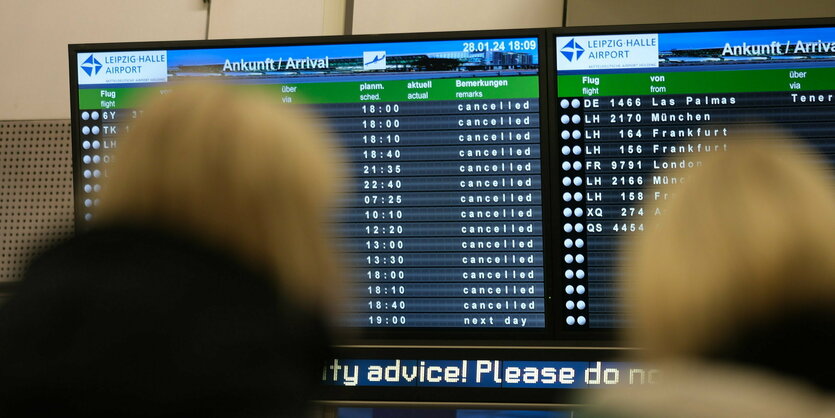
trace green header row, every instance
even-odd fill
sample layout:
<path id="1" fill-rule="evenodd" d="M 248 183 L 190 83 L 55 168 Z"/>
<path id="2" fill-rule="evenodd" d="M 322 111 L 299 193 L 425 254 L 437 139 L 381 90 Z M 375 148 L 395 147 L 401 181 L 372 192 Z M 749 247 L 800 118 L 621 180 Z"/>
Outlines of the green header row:
<path id="1" fill-rule="evenodd" d="M 699 71 L 644 73 L 583 75 L 560 75 L 557 80 L 558 96 L 563 97 L 684 94 L 811 91 L 809 90 L 835 90 L 835 68 L 810 68 L 797 70 L 781 69 L 757 70 L 729 70 L 698 72 Z"/>
<path id="2" fill-rule="evenodd" d="M 357 82 L 333 82 L 284 84 L 239 85 L 243 88 L 252 88 L 261 89 L 275 95 L 286 103 L 318 104 L 339 103 L 390 102 L 441 100 L 512 99 L 539 97 L 539 87 L 538 76 L 514 76 L 512 77 L 454 78 L 419 80 L 400 80 Z M 156 87 L 79 89 L 79 109 L 103 109 L 136 108 L 139 102 L 151 95 L 164 94 L 171 90 L 171 86 L 156 86 Z"/>

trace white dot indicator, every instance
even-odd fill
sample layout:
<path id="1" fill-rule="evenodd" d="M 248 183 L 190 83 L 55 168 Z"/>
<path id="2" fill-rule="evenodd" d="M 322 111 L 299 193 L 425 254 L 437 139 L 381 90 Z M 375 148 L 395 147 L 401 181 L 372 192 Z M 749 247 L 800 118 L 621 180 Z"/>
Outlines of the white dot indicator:
<path id="1" fill-rule="evenodd" d="M 581 326 L 586 324 L 586 318 L 583 316 L 578 316 L 577 321 L 578 324 L 581 325 Z"/>
<path id="2" fill-rule="evenodd" d="M 567 248 L 571 248 L 573 245 L 573 241 L 570 239 L 566 239 L 564 242 L 564 246 Z"/>
<path id="3" fill-rule="evenodd" d="M 94 203 L 94 206 L 98 206 L 100 203 L 100 199 L 96 198 L 98 199 L 95 199 L 93 203 Z"/>
<path id="4" fill-rule="evenodd" d="M 574 293 L 575 289 L 574 290 L 574 286 L 570 285 L 567 285 L 565 288 L 565 292 L 570 295 Z"/>
<path id="5" fill-rule="evenodd" d="M 561 136 L 563 140 L 567 140 L 570 139 L 571 135 L 569 131 L 567 130 L 565 130 L 561 132 Z"/>
<path id="6" fill-rule="evenodd" d="M 91 129 L 92 134 L 97 135 L 100 133 L 100 128 L 97 126 L 93 126 Z"/>
<path id="7" fill-rule="evenodd" d="M 575 230 L 578 232 L 583 232 L 584 228 L 583 224 L 581 223 L 576 223 L 574 226 Z"/>
<path id="8" fill-rule="evenodd" d="M 576 320 L 575 319 L 573 316 L 568 316 L 566 319 L 566 323 L 571 326 L 572 325 L 574 325 Z"/>
<path id="9" fill-rule="evenodd" d="M 571 163 L 567 161 L 566 161 L 562 163 L 562 169 L 567 171 L 571 169 Z"/>
<path id="10" fill-rule="evenodd" d="M 566 254 L 564 258 L 565 262 L 567 263 L 571 263 L 574 261 L 574 257 L 570 254 Z"/>
<path id="11" fill-rule="evenodd" d="M 572 270 L 566 270 L 564 274 L 567 279 L 571 279 L 574 278 L 574 271 Z"/>
<path id="12" fill-rule="evenodd" d="M 571 119 L 573 123 L 577 124 L 581 122 L 581 118 L 580 116 L 575 114 L 576 115 L 573 115 L 572 119 Z"/>
<path id="13" fill-rule="evenodd" d="M 101 143 L 98 141 L 93 141 L 92 144 L 93 149 L 99 149 L 101 147 Z"/>
<path id="14" fill-rule="evenodd" d="M 99 112 L 95 111 L 93 111 L 91 115 L 92 119 L 94 120 L 98 120 L 99 118 Z"/>
<path id="15" fill-rule="evenodd" d="M 582 148 L 579 146 L 574 146 L 572 149 L 573 154 L 576 155 L 580 155 L 582 152 Z"/>
<path id="16" fill-rule="evenodd" d="M 93 219 L 93 215 L 89 213 L 86 213 L 84 216 L 85 220 L 87 221 L 91 221 Z"/>
<path id="17" fill-rule="evenodd" d="M 92 171 L 90 170 L 84 170 L 83 172 L 83 176 L 88 179 L 92 177 Z"/>
<path id="18" fill-rule="evenodd" d="M 82 144 L 82 148 L 86 150 L 90 148 L 91 146 L 90 142 L 88 141 L 83 141 Z"/>
<path id="19" fill-rule="evenodd" d="M 83 188 L 86 193 L 91 193 L 93 191 L 93 187 L 89 184 L 85 184 Z"/>
<path id="20" fill-rule="evenodd" d="M 84 202 L 85 207 L 92 207 L 93 205 L 93 200 L 91 199 L 85 199 Z"/>
<path id="21" fill-rule="evenodd" d="M 561 118 L 561 123 L 566 124 L 570 123 L 571 121 L 571 117 L 568 115 L 562 115 Z"/>
<path id="22" fill-rule="evenodd" d="M 101 175 L 101 171 L 99 170 L 95 170 L 93 171 L 93 175 L 95 178 L 99 178 Z"/>
<path id="23" fill-rule="evenodd" d="M 569 155 L 571 152 L 571 148 L 568 146 L 563 146 L 561 149 L 562 154 L 565 155 Z"/>
<path id="24" fill-rule="evenodd" d="M 89 155 L 84 155 L 82 159 L 82 161 L 86 164 L 87 164 L 91 163 L 92 159 Z"/>
<path id="25" fill-rule="evenodd" d="M 565 208 L 563 211 L 563 215 L 566 217 L 571 217 L 572 215 L 572 210 L 569 208 Z"/>
<path id="26" fill-rule="evenodd" d="M 566 191 L 563 195 L 563 200 L 567 202 L 571 200 L 571 193 L 567 192 Z"/>
<path id="27" fill-rule="evenodd" d="M 567 233 L 572 232 L 573 228 L 571 224 L 568 223 L 564 225 L 564 231 Z"/>
<path id="28" fill-rule="evenodd" d="M 584 270 L 577 270 L 576 273 L 576 277 L 579 279 L 583 279 L 585 277 L 585 273 Z"/>
<path id="29" fill-rule="evenodd" d="M 574 130 L 572 133 L 572 137 L 575 139 L 579 139 L 583 136 L 582 135 L 581 131 L 577 130 Z"/>
<path id="30" fill-rule="evenodd" d="M 584 240 L 582 239 L 576 239 L 574 243 L 577 248 L 582 248 L 584 245 Z"/>
<path id="31" fill-rule="evenodd" d="M 101 190 L 101 186 L 99 184 L 95 184 L 94 187 L 94 191 L 96 192 L 100 192 Z"/>
<path id="32" fill-rule="evenodd" d="M 86 121 L 87 120 L 88 120 L 90 116 L 89 112 L 85 111 L 81 113 L 81 119 Z"/>
<path id="33" fill-rule="evenodd" d="M 573 164 L 573 168 L 578 171 L 582 169 L 582 163 L 579 161 L 575 161 Z"/>
<path id="34" fill-rule="evenodd" d="M 577 254 L 575 258 L 578 264 L 579 263 L 583 263 L 585 260 L 583 255 L 581 254 Z"/>
<path id="35" fill-rule="evenodd" d="M 569 300 L 568 300 L 565 305 L 568 310 L 571 310 L 575 308 L 575 304 L 573 301 Z"/>
<path id="36" fill-rule="evenodd" d="M 87 126 L 83 126 L 81 130 L 82 132 L 82 134 L 87 135 L 90 133 L 90 128 Z"/>
<path id="37" fill-rule="evenodd" d="M 571 103 L 571 106 L 574 108 L 579 108 L 581 104 L 580 100 L 578 99 L 573 99 Z"/>
<path id="38" fill-rule="evenodd" d="M 92 159 L 94 163 L 99 164 L 101 160 L 101 157 L 98 155 L 94 155 Z"/>
<path id="39" fill-rule="evenodd" d="M 560 102 L 560 104 L 561 108 L 566 109 L 570 106 L 569 101 L 566 99 L 562 99 Z"/>
<path id="40" fill-rule="evenodd" d="M 576 287 L 576 290 L 578 294 L 584 294 L 585 292 L 585 287 L 582 285 L 580 285 Z"/>
<path id="41" fill-rule="evenodd" d="M 583 211 L 582 208 L 575 208 L 574 211 L 574 215 L 577 217 L 581 217 L 583 215 Z"/>
<path id="42" fill-rule="evenodd" d="M 578 309 L 583 310 L 586 308 L 586 304 L 585 302 L 581 300 L 582 301 L 578 301 L 576 305 Z"/>
<path id="43" fill-rule="evenodd" d="M 583 181 L 581 177 L 577 176 L 573 178 L 573 183 L 575 186 L 579 186 L 583 184 Z"/>
<path id="44" fill-rule="evenodd" d="M 581 201 L 583 197 L 582 193 L 580 192 L 575 192 L 573 196 L 575 201 Z"/>
<path id="45" fill-rule="evenodd" d="M 570 177 L 564 177 L 562 181 L 563 185 L 565 186 L 569 186 L 573 183 L 572 182 Z"/>

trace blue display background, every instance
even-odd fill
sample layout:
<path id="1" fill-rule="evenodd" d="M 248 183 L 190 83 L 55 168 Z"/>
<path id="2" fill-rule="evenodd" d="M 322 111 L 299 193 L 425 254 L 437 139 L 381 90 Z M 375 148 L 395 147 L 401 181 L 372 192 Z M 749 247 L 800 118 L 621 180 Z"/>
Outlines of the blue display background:
<path id="1" fill-rule="evenodd" d="M 463 52 L 465 43 L 489 42 L 490 46 L 495 42 L 504 43 L 505 47 L 504 52 L 523 52 L 532 54 L 533 64 L 538 63 L 538 47 L 533 49 L 512 49 L 509 42 L 520 42 L 530 41 L 537 42 L 537 38 L 499 38 L 497 39 L 466 39 L 458 40 L 399 42 L 351 44 L 332 44 L 265 47 L 250 47 L 172 50 L 168 51 L 168 67 L 183 65 L 200 65 L 221 64 L 227 59 L 234 61 L 242 59 L 246 61 L 270 58 L 276 59 L 283 57 L 303 58 L 308 57 L 316 59 L 326 56 L 332 59 L 362 57 L 364 51 L 385 51 L 390 56 L 413 54 L 424 54 L 450 52 Z"/>
<path id="2" fill-rule="evenodd" d="M 361 359 L 336 359 L 323 369 L 322 380 L 325 384 L 353 387 L 376 386 L 401 387 L 529 388 L 554 389 L 582 389 L 618 385 L 637 385 L 649 383 L 658 371 L 642 368 L 639 364 L 624 362 L 541 361 L 465 360 L 409 360 L 387 359 L 383 360 Z"/>

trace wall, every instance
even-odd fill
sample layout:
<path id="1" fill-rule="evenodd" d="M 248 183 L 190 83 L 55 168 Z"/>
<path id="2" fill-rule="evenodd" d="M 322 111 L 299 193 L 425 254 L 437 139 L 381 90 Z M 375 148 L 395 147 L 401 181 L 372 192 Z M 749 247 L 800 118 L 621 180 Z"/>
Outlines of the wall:
<path id="1" fill-rule="evenodd" d="M 657 0 L 567 0 L 567 26 L 654 23 L 716 21 L 774 19 L 809 18 L 835 16 L 835 1 L 828 0 Z"/>
<path id="2" fill-rule="evenodd" d="M 212 0 L 209 28 L 209 39 L 299 36 L 343 35 L 346 0 Z"/>
<path id="3" fill-rule="evenodd" d="M 0 52 L 4 65 L 0 66 L 0 89 L 3 93 L 0 103 L 0 120 L 29 119 L 68 119 L 69 115 L 67 43 L 118 42 L 148 40 L 183 39 L 199 39 L 205 36 L 206 10 L 201 0 L 144 0 L 140 2 L 127 0 L 96 1 L 90 0 L 3 0 L 0 4 Z"/>
<path id="4" fill-rule="evenodd" d="M 353 34 L 422 32 L 464 30 L 526 28 L 562 26 L 563 0 L 427 0 L 414 1 L 392 0 L 355 0 L 354 5 Z"/>

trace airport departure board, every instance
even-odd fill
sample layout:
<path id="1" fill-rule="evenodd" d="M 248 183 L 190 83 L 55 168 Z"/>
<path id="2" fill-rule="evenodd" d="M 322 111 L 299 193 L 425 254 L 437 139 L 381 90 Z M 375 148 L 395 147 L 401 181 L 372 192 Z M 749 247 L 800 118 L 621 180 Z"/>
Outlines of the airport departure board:
<path id="1" fill-rule="evenodd" d="M 390 42 L 174 48 L 88 50 L 75 53 L 77 81 L 77 155 L 77 218 L 81 228 L 93 219 L 102 177 L 106 177 L 111 155 L 131 123 L 142 115 L 141 99 L 175 90 L 178 81 L 210 78 L 215 81 L 262 88 L 284 103 L 307 106 L 332 133 L 348 159 L 351 190 L 341 198 L 339 221 L 334 225 L 350 264 L 350 313 L 345 316 L 345 326 L 371 328 L 546 329 L 543 221 L 543 156 L 540 117 L 543 107 L 540 92 L 544 90 L 540 68 L 540 38 L 538 32 L 524 36 Z"/>
<path id="2" fill-rule="evenodd" d="M 814 150 L 823 154 L 835 166 L 835 105 L 835 28 L 803 28 L 669 32 L 614 33 L 598 29 L 565 30 L 555 34 L 556 90 L 553 115 L 560 152 L 560 213 L 562 229 L 559 275 L 567 299 L 563 308 L 567 322 L 587 328 L 619 328 L 625 325 L 616 270 L 629 256 L 629 249 L 618 247 L 624 235 L 641 233 L 658 213 L 657 203 L 672 197 L 647 191 L 650 187 L 684 182 L 680 169 L 700 166 L 703 155 L 725 151 L 734 135 L 771 136 L 776 128 L 803 140 Z M 588 315 L 576 315 L 578 305 L 588 306 Z"/>

